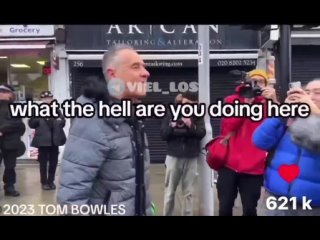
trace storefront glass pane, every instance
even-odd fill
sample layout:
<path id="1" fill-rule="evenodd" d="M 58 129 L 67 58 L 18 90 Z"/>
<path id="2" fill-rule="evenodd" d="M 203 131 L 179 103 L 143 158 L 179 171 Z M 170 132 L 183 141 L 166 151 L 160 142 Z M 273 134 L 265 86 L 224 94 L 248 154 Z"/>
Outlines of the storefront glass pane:
<path id="1" fill-rule="evenodd" d="M 16 91 L 16 101 L 20 102 L 26 100 L 26 98 L 32 97 L 35 102 L 39 102 L 40 98 L 41 92 L 49 90 L 49 75 L 44 70 L 45 66 L 50 66 L 50 49 L 36 49 L 26 50 L 20 49 L 22 50 L 0 50 L 0 83 L 7 83 L 13 86 Z M 34 130 L 29 128 L 28 123 L 28 118 L 22 118 L 27 130 L 21 138 L 27 148 L 24 154 L 18 158 L 18 160 L 22 159 L 35 160 L 37 159 L 38 152 L 36 148 L 31 148 L 31 142 L 34 134 Z"/>
<path id="2" fill-rule="evenodd" d="M 48 75 L 43 71 L 45 66 L 50 66 L 50 49 L 35 49 L 33 50 L 6 50 L 0 51 L 0 83 L 8 83 L 15 87 L 17 96 L 17 101 L 24 101 L 27 95 L 32 95 L 35 101 L 39 100 L 39 97 L 42 91 L 49 90 L 49 86 Z"/>

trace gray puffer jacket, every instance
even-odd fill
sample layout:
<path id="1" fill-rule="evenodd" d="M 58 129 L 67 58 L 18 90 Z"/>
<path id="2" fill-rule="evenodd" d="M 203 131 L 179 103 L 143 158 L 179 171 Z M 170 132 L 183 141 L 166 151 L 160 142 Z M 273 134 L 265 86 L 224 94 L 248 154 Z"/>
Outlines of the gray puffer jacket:
<path id="1" fill-rule="evenodd" d="M 133 131 L 124 118 L 98 118 L 97 115 L 92 118 L 77 118 L 73 120 L 64 152 L 61 166 L 60 183 L 57 198 L 59 204 L 73 205 L 104 206 L 107 210 L 106 214 L 131 215 L 135 215 L 135 192 L 136 186 L 135 181 L 136 173 L 134 159 L 135 153 L 134 148 L 135 144 L 132 137 Z M 149 192 L 149 166 L 150 158 L 146 136 L 145 137 L 145 148 L 144 152 L 145 168 L 146 205 L 146 214 L 151 216 L 151 200 Z M 96 103 L 91 99 L 82 96 L 76 101 L 82 104 L 86 103 L 90 103 L 96 106 Z M 93 212 L 90 214 L 98 214 Z"/>

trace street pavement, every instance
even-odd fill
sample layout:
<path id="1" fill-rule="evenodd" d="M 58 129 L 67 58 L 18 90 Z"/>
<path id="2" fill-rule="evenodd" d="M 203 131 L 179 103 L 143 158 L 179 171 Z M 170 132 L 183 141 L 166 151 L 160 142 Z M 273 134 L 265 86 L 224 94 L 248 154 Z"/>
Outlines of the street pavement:
<path id="1" fill-rule="evenodd" d="M 17 180 L 16 189 L 21 192 L 21 196 L 16 198 L 4 196 L 3 185 L 1 183 L 0 198 L 0 206 L 4 207 L 6 204 L 19 206 L 28 204 L 41 205 L 41 204 L 47 206 L 45 211 L 44 208 L 35 208 L 35 213 L 29 215 L 55 215 L 54 210 L 51 206 L 56 204 L 56 191 L 46 191 L 42 190 L 39 180 L 39 168 L 38 164 L 18 164 L 16 168 L 17 176 Z M 163 210 L 164 183 L 165 173 L 165 169 L 163 164 L 153 164 L 151 167 L 151 178 L 150 189 L 152 197 L 157 209 L 156 216 L 163 216 Z M 194 207 L 194 215 L 199 216 L 199 185 L 198 180 L 195 186 Z M 176 196 L 175 216 L 179 216 L 181 213 L 182 197 L 179 185 Z M 240 202 L 239 196 L 235 202 L 234 213 L 235 216 L 242 216 L 241 200 Z M 214 215 L 218 217 L 218 203 L 216 190 L 214 187 Z M 260 199 L 258 210 L 258 215 L 263 215 L 262 201 Z M 59 169 L 57 169 L 56 183 L 58 186 L 59 173 Z M 28 211 L 22 212 L 20 208 L 20 214 L 26 214 Z M 1 178 L 2 180 L 3 165 L 1 167 Z"/>

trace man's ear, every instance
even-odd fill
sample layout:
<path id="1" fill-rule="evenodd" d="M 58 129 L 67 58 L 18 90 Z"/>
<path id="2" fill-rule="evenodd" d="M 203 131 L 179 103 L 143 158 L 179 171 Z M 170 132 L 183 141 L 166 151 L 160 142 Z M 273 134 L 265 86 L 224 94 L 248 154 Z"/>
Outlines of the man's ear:
<path id="1" fill-rule="evenodd" d="M 115 70 L 111 68 L 108 68 L 106 72 L 106 73 L 108 77 L 108 79 L 116 78 L 115 77 Z"/>

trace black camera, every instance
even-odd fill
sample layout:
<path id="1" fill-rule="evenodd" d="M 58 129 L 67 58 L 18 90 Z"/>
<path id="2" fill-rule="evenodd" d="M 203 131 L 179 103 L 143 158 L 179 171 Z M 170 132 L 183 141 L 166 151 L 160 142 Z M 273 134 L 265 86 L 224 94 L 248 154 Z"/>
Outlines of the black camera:
<path id="1" fill-rule="evenodd" d="M 262 89 L 255 83 L 251 83 L 245 82 L 241 88 L 240 86 L 239 94 L 241 97 L 248 98 L 253 98 L 259 96 L 261 96 L 262 92 Z"/>
<path id="2" fill-rule="evenodd" d="M 238 70 L 233 70 L 229 72 L 232 75 L 241 77 L 240 78 L 240 79 L 237 83 L 242 84 L 240 85 L 239 94 L 240 96 L 246 98 L 253 98 L 259 96 L 261 96 L 262 92 L 262 90 L 258 85 L 256 81 L 251 81 L 251 80 L 247 78 L 247 72 Z"/>

